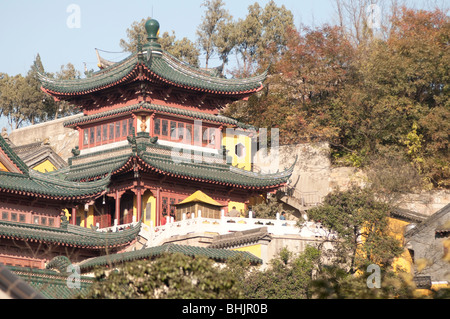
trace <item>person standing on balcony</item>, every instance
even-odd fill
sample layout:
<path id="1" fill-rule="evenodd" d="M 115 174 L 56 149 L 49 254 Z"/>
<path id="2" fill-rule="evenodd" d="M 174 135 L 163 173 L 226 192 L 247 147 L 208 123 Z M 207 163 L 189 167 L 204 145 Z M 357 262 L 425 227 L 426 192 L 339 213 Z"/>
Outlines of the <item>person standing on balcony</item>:
<path id="1" fill-rule="evenodd" d="M 284 220 L 285 222 L 286 218 L 286 215 L 284 211 L 283 210 L 280 216 L 280 220 Z M 287 223 L 283 223 L 282 226 L 287 226 Z"/>
<path id="2" fill-rule="evenodd" d="M 233 206 L 232 210 L 228 212 L 228 216 L 231 217 L 238 217 L 240 216 L 240 212 L 237 210 L 235 206 Z"/>

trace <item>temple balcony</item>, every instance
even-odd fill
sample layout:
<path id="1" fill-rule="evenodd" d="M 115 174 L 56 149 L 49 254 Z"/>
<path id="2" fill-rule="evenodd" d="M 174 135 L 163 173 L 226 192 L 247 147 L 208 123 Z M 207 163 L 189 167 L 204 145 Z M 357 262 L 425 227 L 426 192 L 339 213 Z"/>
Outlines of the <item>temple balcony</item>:
<path id="1" fill-rule="evenodd" d="M 217 219 L 213 218 L 205 218 L 201 216 L 200 210 L 195 217 L 189 219 L 184 215 L 182 220 L 174 222 L 173 218 L 168 218 L 167 224 L 155 227 L 142 224 L 141 231 L 139 235 L 147 241 L 146 247 L 158 246 L 177 236 L 183 236 L 191 234 L 205 234 L 224 235 L 229 233 L 246 231 L 263 227 L 266 227 L 269 234 L 278 235 L 294 235 L 306 238 L 325 238 L 333 235 L 324 229 L 321 224 L 310 221 L 306 221 L 301 227 L 297 225 L 297 221 L 293 220 L 280 220 L 278 214 L 276 219 L 262 219 L 250 217 L 249 218 L 239 217 L 230 217 L 226 216 L 222 213 L 221 218 Z M 137 223 L 134 219 L 132 223 L 97 229 L 100 232 L 117 232 L 135 226 Z"/>

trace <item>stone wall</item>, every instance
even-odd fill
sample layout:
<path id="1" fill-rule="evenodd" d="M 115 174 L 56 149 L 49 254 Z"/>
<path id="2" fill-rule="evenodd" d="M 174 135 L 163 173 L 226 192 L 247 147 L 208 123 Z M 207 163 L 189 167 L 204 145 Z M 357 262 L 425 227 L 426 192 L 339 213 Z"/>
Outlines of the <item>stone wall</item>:
<path id="1" fill-rule="evenodd" d="M 294 170 L 290 180 L 289 186 L 294 188 L 299 192 L 303 193 L 314 194 L 320 197 L 325 196 L 329 191 L 329 181 L 331 166 L 331 162 L 329 158 L 330 149 L 328 143 L 305 144 L 289 145 L 279 147 L 279 152 L 272 150 L 267 151 L 263 149 L 257 152 L 254 157 L 254 165 L 256 169 L 264 173 L 272 173 L 284 170 L 290 167 L 295 163 Z"/>
<path id="2" fill-rule="evenodd" d="M 433 282 L 446 281 L 450 281 L 450 269 L 449 262 L 444 258 L 447 251 L 446 246 L 443 244 L 448 241 L 448 234 L 438 232 L 439 229 L 448 229 L 450 222 L 450 205 L 447 206 L 440 210 L 425 222 L 414 227 L 409 228 L 410 230 L 406 233 L 405 237 L 407 248 L 413 252 L 414 260 L 416 264 L 415 271 L 415 275 L 420 276 L 431 276 Z"/>
<path id="3" fill-rule="evenodd" d="M 35 142 L 42 142 L 48 139 L 49 144 L 58 155 L 62 157 L 65 161 L 72 156 L 71 149 L 78 145 L 78 131 L 71 128 L 65 128 L 63 125 L 64 122 L 83 116 L 82 114 L 75 115 L 58 119 L 17 129 L 13 131 L 9 134 L 9 138 L 15 146 L 19 146 Z"/>
<path id="4" fill-rule="evenodd" d="M 417 194 L 406 194 L 401 197 L 400 207 L 406 209 L 413 211 L 426 216 L 430 216 L 450 203 L 450 191 L 444 190 L 439 190 L 435 191 L 425 191 L 421 193 Z"/>
<path id="5" fill-rule="evenodd" d="M 359 169 L 351 167 L 335 167 L 331 165 L 330 156 L 330 149 L 328 143 L 324 142 L 322 143 L 309 143 L 285 146 L 280 146 L 278 154 L 276 151 L 268 152 L 264 149 L 257 152 L 254 157 L 254 165 L 257 170 L 267 173 L 271 173 L 289 168 L 297 159 L 289 186 L 295 188 L 298 194 L 315 199 L 322 198 L 335 189 L 346 190 L 353 184 L 363 187 L 367 184 L 367 178 L 363 171 Z M 407 209 L 426 216 L 430 216 L 450 202 L 450 191 L 442 190 L 407 194 L 402 196 L 398 204 L 400 208 Z"/>

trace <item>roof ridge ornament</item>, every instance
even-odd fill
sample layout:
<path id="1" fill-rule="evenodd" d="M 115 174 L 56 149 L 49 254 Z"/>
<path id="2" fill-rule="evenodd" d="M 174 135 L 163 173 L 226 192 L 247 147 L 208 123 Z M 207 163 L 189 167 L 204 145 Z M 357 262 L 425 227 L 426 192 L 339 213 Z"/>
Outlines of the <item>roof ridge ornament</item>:
<path id="1" fill-rule="evenodd" d="M 147 55 L 150 52 L 162 54 L 162 50 L 161 46 L 158 42 L 159 33 L 160 25 L 158 21 L 154 19 L 150 19 L 145 23 L 145 27 L 147 34 L 147 39 L 148 41 L 143 47 L 144 50 L 147 50 Z"/>

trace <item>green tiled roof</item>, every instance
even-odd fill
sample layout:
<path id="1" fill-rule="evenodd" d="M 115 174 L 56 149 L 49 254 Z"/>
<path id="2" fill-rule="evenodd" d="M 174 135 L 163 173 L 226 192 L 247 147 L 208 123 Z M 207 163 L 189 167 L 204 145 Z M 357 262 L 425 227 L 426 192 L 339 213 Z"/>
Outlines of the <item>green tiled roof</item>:
<path id="1" fill-rule="evenodd" d="M 27 283 L 44 297 L 48 299 L 71 299 L 76 298 L 79 296 L 85 296 L 88 292 L 93 282 L 93 278 L 84 276 L 80 276 L 78 284 L 80 284 L 79 289 L 77 286 L 73 285 L 69 287 L 68 282 L 68 275 L 59 273 L 53 270 L 28 268 L 24 267 L 8 266 L 8 269 L 17 276 Z"/>
<path id="2" fill-rule="evenodd" d="M 23 162 L 0 135 L 0 148 L 20 170 L 20 172 L 8 172 L 0 171 L 0 193 L 10 193 L 40 197 L 71 199 L 95 195 L 100 193 L 106 190 L 110 180 L 110 176 L 105 175 L 102 179 L 92 182 L 83 183 L 64 180 L 54 175 L 39 172 L 28 168 L 24 162 Z"/>
<path id="3" fill-rule="evenodd" d="M 78 94 L 83 94 L 112 86 L 120 82 L 126 81 L 132 77 L 132 72 L 137 66 L 138 59 L 136 53 L 128 58 L 120 62 L 119 62 L 108 68 L 100 71 L 93 74 L 93 76 L 81 79 L 63 80 L 57 80 L 46 76 L 38 71 L 38 75 L 44 89 L 61 94 L 69 94 L 73 95 Z"/>
<path id="4" fill-rule="evenodd" d="M 142 144 L 138 148 L 145 149 L 135 154 L 132 149 L 131 145 L 107 151 L 102 151 L 103 159 L 89 161 L 89 158 L 95 156 L 95 153 L 76 157 L 80 158 L 88 162 L 83 164 L 73 165 L 63 169 L 47 174 L 52 175 L 57 175 L 69 181 L 82 180 L 91 180 L 102 177 L 108 174 L 114 174 L 131 170 L 135 159 L 140 165 L 140 170 L 166 175 L 170 175 L 180 178 L 213 183 L 219 183 L 234 187 L 249 188 L 266 188 L 275 187 L 286 183 L 292 174 L 294 165 L 282 172 L 270 174 L 262 174 L 240 169 L 228 164 L 223 160 L 219 163 L 208 162 L 207 155 L 202 163 L 196 163 L 182 158 L 172 157 L 171 151 L 170 147 L 154 144 L 148 142 L 139 142 Z M 122 155 L 118 156 L 113 153 L 119 150 Z M 128 148 L 129 151 L 124 154 L 122 152 Z"/>
<path id="5" fill-rule="evenodd" d="M 47 263 L 46 268 L 49 269 L 53 269 L 57 270 L 61 273 L 63 273 L 67 272 L 67 268 L 70 264 L 71 266 L 71 261 L 65 256 L 58 256 L 54 258 L 49 262 Z"/>
<path id="6" fill-rule="evenodd" d="M 181 253 L 192 257 L 199 256 L 204 256 L 214 260 L 223 262 L 235 256 L 240 255 L 245 257 L 255 264 L 261 264 L 262 260 L 259 258 L 248 252 L 202 247 L 183 245 L 167 244 L 165 245 L 157 246 L 134 251 L 103 256 L 92 258 L 84 261 L 79 264 L 78 265 L 82 271 L 88 271 L 94 267 L 115 265 L 126 262 L 143 259 L 148 259 L 156 257 L 166 253 Z"/>
<path id="7" fill-rule="evenodd" d="M 222 164 L 202 162 L 204 163 L 181 162 L 174 162 L 171 156 L 159 155 L 147 151 L 140 156 L 148 169 L 158 172 L 185 178 L 224 184 L 235 187 L 256 188 L 260 188 L 277 186 L 286 183 L 293 171 L 293 166 L 284 172 L 272 174 L 264 174 L 256 173 L 234 167 L 226 163 Z"/>
<path id="8" fill-rule="evenodd" d="M 228 79 L 210 76 L 198 71 L 175 58 L 168 53 L 164 52 L 161 58 L 153 58 L 147 65 L 150 71 L 157 75 L 164 81 L 169 82 L 182 87 L 193 87 L 200 90 L 213 91 L 217 93 L 236 93 L 259 90 L 262 86 L 262 83 L 268 74 L 266 72 L 257 76 L 245 79 Z"/>
<path id="9" fill-rule="evenodd" d="M 11 271 L 8 266 L 6 266 L 0 263 L 0 295 L 6 295 L 6 298 L 17 299 L 45 299 L 45 297 L 33 288 L 27 283 L 22 279 Z"/>
<path id="10" fill-rule="evenodd" d="M 29 168 L 12 149 L 1 135 L 0 136 L 0 148 L 5 154 L 18 168 L 24 175 L 28 174 Z"/>
<path id="11" fill-rule="evenodd" d="M 214 94 L 233 95 L 245 94 L 255 92 L 262 88 L 262 83 L 267 75 L 267 71 L 260 75 L 244 79 L 228 79 L 212 76 L 201 70 L 188 65 L 165 52 L 160 56 L 155 55 L 148 60 L 145 54 L 137 53 L 131 55 L 127 58 L 93 74 L 89 77 L 81 79 L 67 80 L 58 80 L 48 77 L 38 72 L 42 87 L 50 93 L 64 95 L 73 95 L 86 94 L 113 86 L 125 82 L 130 82 L 137 79 L 137 78 L 160 82 L 176 87 Z"/>
<path id="12" fill-rule="evenodd" d="M 91 229 L 69 224 L 64 227 L 52 227 L 6 221 L 0 221 L 0 236 L 11 238 L 18 240 L 31 240 L 58 245 L 62 245 L 95 249 L 99 249 L 107 247 L 114 247 L 126 245 L 135 240 L 139 233 L 141 224 L 140 222 L 128 229 L 118 232 L 98 232 Z"/>
<path id="13" fill-rule="evenodd" d="M 64 178 L 68 181 L 95 180 L 111 173 L 115 173 L 121 170 L 128 170 L 131 166 L 130 167 L 132 161 L 131 154 L 131 147 L 129 154 L 111 157 L 96 161 L 89 162 L 89 163 L 70 166 L 67 168 L 56 171 L 50 172 L 54 175 L 58 175 Z"/>
<path id="14" fill-rule="evenodd" d="M 190 118 L 197 120 L 226 124 L 245 129 L 252 129 L 252 126 L 242 123 L 234 119 L 220 115 L 216 115 L 212 114 L 173 107 L 155 104 L 144 102 L 143 102 L 129 106 L 123 107 L 109 111 L 103 112 L 88 116 L 81 117 L 64 123 L 64 127 L 73 127 L 80 124 L 85 124 L 113 116 L 125 115 L 139 110 L 147 110 Z"/>
<path id="15" fill-rule="evenodd" d="M 4 172 L 0 172 L 0 192 L 11 193 L 40 197 L 58 198 L 65 199 L 72 199 L 90 196 L 98 194 L 106 190 L 110 180 L 109 175 L 97 181 L 84 183 L 67 181 L 56 178 L 49 174 L 37 172 L 31 169 L 27 175 L 18 173 Z"/>

